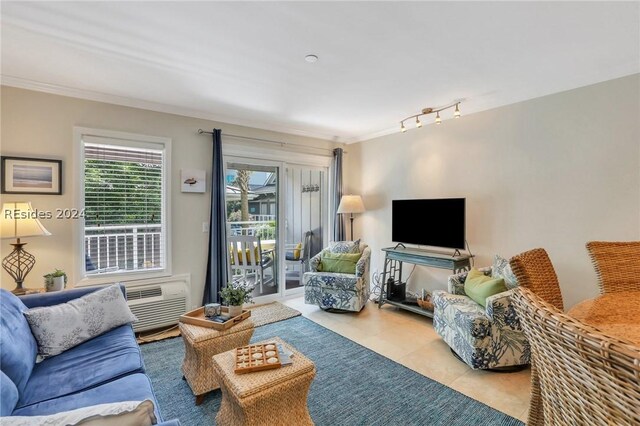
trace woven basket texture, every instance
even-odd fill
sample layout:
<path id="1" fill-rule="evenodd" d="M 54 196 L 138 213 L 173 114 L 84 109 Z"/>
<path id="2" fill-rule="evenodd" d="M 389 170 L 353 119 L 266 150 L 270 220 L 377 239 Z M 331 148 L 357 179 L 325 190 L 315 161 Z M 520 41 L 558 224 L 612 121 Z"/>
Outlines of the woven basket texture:
<path id="1" fill-rule="evenodd" d="M 309 388 L 316 372 L 313 362 L 277 337 L 257 343 L 279 342 L 289 349 L 294 353 L 292 365 L 275 369 L 239 375 L 234 373 L 235 361 L 233 352 L 227 352 L 213 356 L 213 367 L 220 380 L 221 389 L 223 397 L 220 409 L 216 417 L 216 425 L 313 425 L 307 406 L 307 399 Z"/>
<path id="2" fill-rule="evenodd" d="M 615 425 L 628 426 L 640 424 L 640 348 L 632 343 L 605 335 L 596 329 L 568 316 L 527 288 L 521 287 L 514 293 L 513 300 L 523 328 L 532 348 L 532 357 L 536 370 L 536 382 L 532 389 L 532 400 L 537 399 L 541 405 L 531 407 L 527 425 Z"/>
<path id="3" fill-rule="evenodd" d="M 510 265 L 518 281 L 518 285 L 528 288 L 539 297 L 556 308 L 562 311 L 564 310 L 563 300 L 558 280 L 552 263 L 546 251 L 540 247 L 520 254 L 515 256 L 510 259 Z"/>
<path id="4" fill-rule="evenodd" d="M 213 329 L 183 323 L 179 324 L 185 347 L 185 356 L 182 367 L 182 371 L 195 396 L 201 395 L 220 387 L 212 365 L 211 358 L 215 355 L 248 344 L 254 332 L 254 325 L 251 317 L 226 330 L 220 331 Z"/>
<path id="5" fill-rule="evenodd" d="M 591 259 L 597 274 L 599 287 L 602 294 L 612 293 L 626 291 L 640 291 L 640 241 L 626 242 L 613 242 L 594 241 L 586 243 L 586 247 Z"/>

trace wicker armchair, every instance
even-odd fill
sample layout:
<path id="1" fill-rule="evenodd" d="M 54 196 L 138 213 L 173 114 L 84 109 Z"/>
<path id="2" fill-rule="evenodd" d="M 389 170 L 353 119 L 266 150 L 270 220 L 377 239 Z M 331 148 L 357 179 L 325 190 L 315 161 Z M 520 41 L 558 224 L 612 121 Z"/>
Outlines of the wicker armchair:
<path id="1" fill-rule="evenodd" d="M 594 241 L 586 243 L 586 247 L 596 271 L 598 278 L 598 283 L 602 294 L 619 292 L 624 291 L 640 291 L 640 241 L 626 242 L 613 242 Z"/>
<path id="2" fill-rule="evenodd" d="M 528 288 L 534 293 L 560 311 L 564 311 L 563 300 L 556 273 L 549 257 L 545 250 L 541 248 L 537 248 L 520 254 L 515 256 L 510 259 L 510 264 L 520 286 Z"/>
<path id="3" fill-rule="evenodd" d="M 597 330 L 566 315 L 529 289 L 520 287 L 514 294 L 512 298 L 522 326 L 532 348 L 532 358 L 538 370 L 539 386 L 532 398 L 540 401 L 541 406 L 531 406 L 527 425 L 640 425 L 640 348 L 630 343 L 604 335 Z"/>

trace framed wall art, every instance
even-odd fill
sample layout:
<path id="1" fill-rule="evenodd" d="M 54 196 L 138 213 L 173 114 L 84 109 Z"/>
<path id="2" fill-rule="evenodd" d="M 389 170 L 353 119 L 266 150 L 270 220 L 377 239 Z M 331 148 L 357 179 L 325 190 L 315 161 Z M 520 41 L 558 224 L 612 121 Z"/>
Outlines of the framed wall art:
<path id="1" fill-rule="evenodd" d="M 62 194 L 62 160 L 1 156 L 1 165 L 2 169 L 1 174 L 1 192 L 5 194 L 39 194 L 58 195 Z"/>

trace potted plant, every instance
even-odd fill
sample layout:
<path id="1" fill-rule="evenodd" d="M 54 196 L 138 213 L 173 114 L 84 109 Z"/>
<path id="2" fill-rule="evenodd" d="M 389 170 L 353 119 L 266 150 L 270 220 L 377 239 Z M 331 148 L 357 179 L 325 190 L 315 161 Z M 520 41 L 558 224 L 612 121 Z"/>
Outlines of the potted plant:
<path id="1" fill-rule="evenodd" d="M 252 293 L 254 286 L 244 282 L 237 282 L 233 283 L 228 283 L 220 292 L 221 300 L 228 306 L 230 318 L 240 315 L 242 312 L 243 303 L 253 303 L 252 297 Z"/>
<path id="2" fill-rule="evenodd" d="M 52 272 L 44 275 L 45 281 L 45 287 L 47 292 L 53 291 L 57 291 L 61 290 L 66 287 L 67 281 L 67 276 L 64 270 L 56 269 Z"/>

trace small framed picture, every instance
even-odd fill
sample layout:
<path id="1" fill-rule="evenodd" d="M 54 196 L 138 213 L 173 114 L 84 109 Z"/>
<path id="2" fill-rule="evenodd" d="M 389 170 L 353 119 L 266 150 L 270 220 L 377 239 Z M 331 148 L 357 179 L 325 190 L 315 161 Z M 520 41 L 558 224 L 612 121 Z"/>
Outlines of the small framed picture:
<path id="1" fill-rule="evenodd" d="M 41 194 L 58 195 L 62 194 L 62 160 L 56 160 L 32 158 L 1 156 L 1 176 L 2 180 L 1 185 L 1 192 L 8 194 Z"/>
<path id="2" fill-rule="evenodd" d="M 181 192 L 204 193 L 206 188 L 205 181 L 206 174 L 205 170 L 193 169 L 181 169 Z"/>

